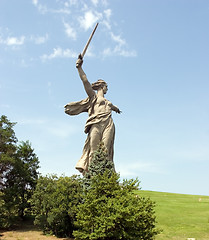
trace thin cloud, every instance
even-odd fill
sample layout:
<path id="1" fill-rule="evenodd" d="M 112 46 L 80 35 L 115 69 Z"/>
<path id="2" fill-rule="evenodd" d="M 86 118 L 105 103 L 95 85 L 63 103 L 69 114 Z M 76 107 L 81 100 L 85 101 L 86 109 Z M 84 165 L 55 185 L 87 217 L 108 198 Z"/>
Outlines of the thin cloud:
<path id="1" fill-rule="evenodd" d="M 104 9 L 104 14 L 108 21 L 109 19 L 110 21 L 110 18 L 112 14 L 112 10 L 110 9 L 106 9 L 105 11 Z"/>
<path id="2" fill-rule="evenodd" d="M 116 47 L 113 52 L 117 55 L 125 57 L 136 57 L 137 56 L 137 52 L 134 50 L 126 50 L 119 48 Z"/>
<path id="3" fill-rule="evenodd" d="M 65 22 L 64 21 L 65 32 L 69 38 L 70 38 L 74 40 L 76 40 L 77 36 L 75 29 L 70 26 L 70 24 L 69 24 Z"/>
<path id="4" fill-rule="evenodd" d="M 54 7 L 54 9 L 49 8 L 50 5 L 44 5 L 38 0 L 32 0 L 33 4 L 38 10 L 41 14 L 50 13 L 58 13 L 65 14 L 67 13 L 71 15 L 65 17 L 65 20 L 63 20 L 63 15 L 60 19 L 63 23 L 64 27 L 64 31 L 67 37 L 75 41 L 79 37 L 78 34 L 83 30 L 87 31 L 95 26 L 96 22 L 100 22 L 107 34 L 108 38 L 106 42 L 106 48 L 103 50 L 102 55 L 104 57 L 112 56 L 133 57 L 137 57 L 137 52 L 129 48 L 125 38 L 120 37 L 122 36 L 114 33 L 114 29 L 112 25 L 112 20 L 113 14 L 112 10 L 108 5 L 108 0 L 91 0 L 88 4 L 81 0 L 68 0 L 63 2 L 59 1 L 56 1 L 57 8 Z M 74 52 L 69 50 L 65 51 L 60 48 L 55 48 L 53 52 L 48 55 L 44 54 L 40 59 L 45 60 L 53 59 L 59 57 L 70 57 L 74 56 Z M 77 24 L 80 24 L 80 29 L 76 29 Z M 93 53 L 90 55 L 94 55 Z"/>
<path id="5" fill-rule="evenodd" d="M 97 6 L 98 2 L 98 0 L 92 0 L 90 1 L 94 4 L 93 5 Z"/>
<path id="6" fill-rule="evenodd" d="M 57 58 L 74 58 L 78 56 L 78 54 L 73 51 L 74 50 L 68 49 L 63 50 L 62 48 L 58 47 L 59 48 L 54 48 L 52 53 L 48 55 L 46 54 L 45 54 L 41 56 L 42 61 L 51 60 Z"/>
<path id="7" fill-rule="evenodd" d="M 38 0 L 32 0 L 32 2 L 36 7 L 38 4 Z"/>
<path id="8" fill-rule="evenodd" d="M 155 164 L 151 162 L 144 162 L 140 161 L 142 162 L 135 162 L 124 165 L 119 163 L 117 168 L 120 173 L 121 176 L 124 177 L 137 177 L 140 172 L 151 173 L 166 174 L 166 172 L 164 170 L 160 169 L 160 167 Z"/>
<path id="9" fill-rule="evenodd" d="M 72 12 L 68 9 L 66 8 L 62 8 L 57 10 L 51 9 L 48 10 L 48 11 L 53 13 L 64 14 L 69 14 Z"/>
<path id="10" fill-rule="evenodd" d="M 39 44 L 43 44 L 47 42 L 49 37 L 47 33 L 45 36 L 31 36 L 30 40 L 36 44 L 39 45 Z"/>
<path id="11" fill-rule="evenodd" d="M 41 14 L 51 13 L 66 14 L 70 14 L 71 12 L 68 8 L 66 4 L 65 5 L 64 4 L 65 8 L 55 9 L 51 9 L 46 6 L 47 5 L 40 4 L 38 0 L 32 0 L 33 5 L 36 7 Z"/>
<path id="12" fill-rule="evenodd" d="M 126 44 L 126 41 L 123 39 L 122 39 L 120 35 L 114 35 L 111 31 L 110 36 L 111 34 L 111 39 L 121 46 Z"/>
<path id="13" fill-rule="evenodd" d="M 135 57 L 137 56 L 137 52 L 133 50 L 127 50 L 127 45 L 125 40 L 123 39 L 122 39 L 120 35 L 116 35 L 112 32 L 110 32 L 111 39 L 116 43 L 116 46 L 113 48 L 108 47 L 103 50 L 102 55 L 106 57 L 109 56 L 116 56 L 131 57 Z"/>
<path id="14" fill-rule="evenodd" d="M 46 42 L 47 42 L 48 38 L 48 34 L 44 35 L 46 36 L 34 36 L 26 37 L 28 36 L 14 37 L 8 37 L 4 39 L 1 36 L 0 39 L 0 44 L 3 44 L 9 46 L 19 46 L 23 45 L 27 42 L 30 41 L 35 43 L 36 44 L 42 44 Z"/>
<path id="15" fill-rule="evenodd" d="M 0 107 L 4 108 L 8 108 L 7 109 L 11 107 L 10 105 L 6 104 L 0 104 Z M 0 88 L 1 90 L 1 85 Z"/>
<path id="16" fill-rule="evenodd" d="M 25 125 L 42 125 L 47 123 L 47 120 L 45 119 L 40 118 L 40 119 L 23 118 L 17 120 L 18 124 Z"/>
<path id="17" fill-rule="evenodd" d="M 28 118 L 22 118 L 17 121 L 18 123 L 18 125 L 30 125 L 32 128 L 32 126 L 39 130 L 41 133 L 45 132 L 46 137 L 48 132 L 51 136 L 55 136 L 59 138 L 66 138 L 77 132 L 79 128 L 75 125 L 74 126 L 58 121 L 53 121 L 53 124 L 49 119 L 45 118 L 38 118 L 34 119 Z"/>

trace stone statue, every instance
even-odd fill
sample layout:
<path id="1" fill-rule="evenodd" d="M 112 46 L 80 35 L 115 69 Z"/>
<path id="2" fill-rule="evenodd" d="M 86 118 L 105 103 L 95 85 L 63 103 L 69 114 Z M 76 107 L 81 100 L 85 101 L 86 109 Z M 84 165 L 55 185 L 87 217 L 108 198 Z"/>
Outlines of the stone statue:
<path id="1" fill-rule="evenodd" d="M 75 168 L 84 174 L 86 172 L 93 156 L 93 154 L 97 149 L 98 145 L 102 140 L 107 149 L 109 160 L 113 161 L 113 149 L 115 133 L 115 127 L 111 116 L 113 110 L 117 113 L 121 113 L 118 107 L 115 106 L 109 101 L 104 97 L 108 89 L 106 81 L 100 79 L 94 83 L 90 84 L 85 73 L 82 68 L 83 59 L 80 55 L 76 62 L 76 66 L 78 70 L 79 75 L 83 83 L 84 88 L 88 96 L 86 99 L 76 102 L 68 103 L 65 107 L 65 113 L 72 115 L 77 115 L 83 112 L 88 112 L 89 117 L 88 118 L 85 127 L 85 133 L 88 134 L 85 143 L 83 150 L 83 153 L 79 161 L 77 163 Z"/>

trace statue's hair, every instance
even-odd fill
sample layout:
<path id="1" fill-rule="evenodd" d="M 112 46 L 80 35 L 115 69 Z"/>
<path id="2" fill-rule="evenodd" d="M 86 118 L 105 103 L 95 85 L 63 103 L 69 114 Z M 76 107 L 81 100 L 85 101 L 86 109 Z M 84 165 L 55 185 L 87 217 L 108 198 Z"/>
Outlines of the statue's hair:
<path id="1" fill-rule="evenodd" d="M 95 90 L 97 90 L 102 87 L 106 85 L 107 87 L 107 84 L 104 80 L 100 79 L 98 80 L 94 83 L 92 83 L 92 88 Z"/>

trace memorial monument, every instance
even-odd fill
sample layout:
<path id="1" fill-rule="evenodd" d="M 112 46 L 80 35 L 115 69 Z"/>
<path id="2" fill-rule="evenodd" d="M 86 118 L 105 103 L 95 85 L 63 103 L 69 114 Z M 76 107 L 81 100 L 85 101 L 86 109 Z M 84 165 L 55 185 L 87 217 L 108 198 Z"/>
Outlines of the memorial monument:
<path id="1" fill-rule="evenodd" d="M 90 42 L 98 24 L 97 24 L 88 41 L 83 51 L 79 56 L 76 62 L 76 67 L 83 84 L 85 90 L 88 96 L 86 99 L 76 102 L 72 102 L 65 105 L 65 113 L 71 115 L 77 115 L 83 112 L 88 112 L 89 117 L 88 118 L 85 125 L 85 133 L 88 134 L 85 143 L 82 156 L 76 165 L 76 169 L 80 171 L 83 174 L 88 171 L 88 167 L 90 163 L 94 153 L 97 149 L 98 145 L 102 140 L 107 149 L 108 157 L 110 161 L 113 161 L 115 131 L 114 123 L 111 116 L 113 110 L 117 113 L 121 113 L 118 107 L 114 105 L 103 96 L 107 93 L 108 88 L 107 84 L 104 80 L 100 79 L 94 83 L 90 84 L 84 71 L 82 67 L 83 62 L 83 58 Z"/>

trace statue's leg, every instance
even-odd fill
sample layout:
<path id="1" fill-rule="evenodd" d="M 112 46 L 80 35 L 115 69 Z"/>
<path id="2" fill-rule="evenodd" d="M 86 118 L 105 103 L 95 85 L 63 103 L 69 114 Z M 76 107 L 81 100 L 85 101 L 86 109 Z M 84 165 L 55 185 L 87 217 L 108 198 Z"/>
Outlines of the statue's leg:
<path id="1" fill-rule="evenodd" d="M 109 159 L 112 160 L 113 160 L 114 145 L 115 131 L 115 127 L 113 122 L 112 119 L 110 119 L 103 133 L 102 140 L 108 151 Z"/>
<path id="2" fill-rule="evenodd" d="M 101 131 L 100 127 L 101 128 L 99 124 L 96 124 L 92 125 L 89 133 L 90 135 L 90 151 L 89 164 L 91 160 L 95 151 L 97 150 L 98 146 L 101 141 Z"/>

